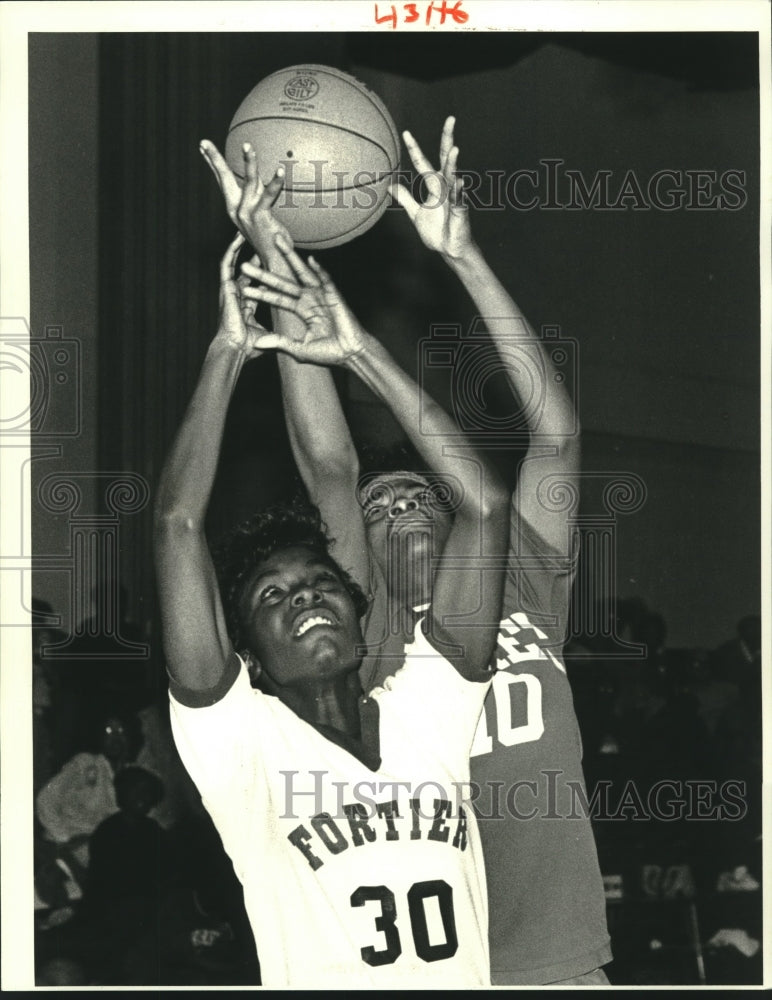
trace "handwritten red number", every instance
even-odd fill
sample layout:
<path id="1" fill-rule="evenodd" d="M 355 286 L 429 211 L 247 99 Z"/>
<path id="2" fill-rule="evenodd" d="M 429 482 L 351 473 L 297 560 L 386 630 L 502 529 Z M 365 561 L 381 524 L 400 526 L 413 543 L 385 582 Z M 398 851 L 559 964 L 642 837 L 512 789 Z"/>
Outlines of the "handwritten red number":
<path id="1" fill-rule="evenodd" d="M 375 23 L 379 24 L 391 21 L 392 27 L 394 30 L 397 25 L 397 17 L 395 8 L 392 4 L 390 14 L 383 15 L 379 17 L 378 5 L 376 2 L 375 7 Z"/>
<path id="2" fill-rule="evenodd" d="M 457 0 L 453 6 L 449 7 L 446 0 L 442 0 L 441 6 L 435 7 L 434 2 L 430 3 L 427 10 L 426 19 L 427 26 L 430 23 L 432 14 L 436 11 L 440 14 L 440 25 L 444 24 L 447 16 L 450 15 L 452 19 L 455 23 L 465 23 L 468 19 L 468 13 L 461 9 L 462 0 Z"/>
<path id="3" fill-rule="evenodd" d="M 425 23 L 430 26 L 432 19 L 432 15 L 436 13 L 439 17 L 440 24 L 444 25 L 448 16 L 455 24 L 462 24 L 468 21 L 469 14 L 462 9 L 462 0 L 457 0 L 451 7 L 446 0 L 440 3 L 431 2 L 426 6 Z M 398 22 L 397 7 L 392 3 L 388 13 L 381 14 L 376 2 L 374 17 L 376 24 L 391 24 L 392 29 L 396 29 Z M 407 24 L 416 22 L 420 17 L 419 4 L 412 2 L 402 3 L 402 21 Z"/>

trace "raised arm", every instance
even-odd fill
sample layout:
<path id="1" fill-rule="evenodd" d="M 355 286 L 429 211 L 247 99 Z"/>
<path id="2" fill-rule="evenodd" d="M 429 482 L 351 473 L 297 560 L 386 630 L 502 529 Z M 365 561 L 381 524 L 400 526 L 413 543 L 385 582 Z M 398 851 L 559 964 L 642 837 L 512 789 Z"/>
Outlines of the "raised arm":
<path id="1" fill-rule="evenodd" d="M 435 636 L 463 649 L 462 655 L 454 658 L 458 670 L 469 678 L 486 679 L 499 621 L 504 566 L 481 568 L 480 558 L 503 556 L 509 526 L 507 494 L 491 470 L 467 447 L 445 447 L 448 441 L 458 442 L 458 429 L 440 407 L 421 393 L 419 386 L 395 362 L 380 343 L 363 330 L 324 271 L 310 258 L 311 271 L 292 251 L 287 255 L 301 284 L 287 281 L 245 264 L 244 271 L 261 282 L 259 288 L 246 288 L 243 294 L 294 312 L 303 320 L 307 334 L 302 342 L 290 341 L 278 334 L 267 334 L 258 339 L 259 347 L 291 352 L 293 356 L 318 363 L 340 365 L 357 374 L 390 409 L 431 470 L 457 484 L 459 501 L 434 583 L 431 612 Z M 432 434 L 420 430 L 429 420 Z"/>
<path id="2" fill-rule="evenodd" d="M 283 351 L 278 357 L 285 420 L 295 463 L 310 499 L 319 509 L 330 536 L 335 540 L 334 553 L 337 560 L 366 592 L 369 588 L 369 558 L 356 488 L 359 476 L 359 461 L 331 372 L 327 367 L 298 361 Z M 275 239 L 290 249 L 292 245 L 287 229 L 277 221 L 262 194 L 254 149 L 247 143 L 244 149 L 244 184 L 242 188 L 214 144 L 204 139 L 200 148 L 221 189 L 227 213 L 256 251 L 264 267 L 275 275 L 292 278 L 293 274 Z M 303 322 L 290 311 L 272 308 L 272 327 L 285 338 L 296 339 L 303 337 Z"/>
<path id="3" fill-rule="evenodd" d="M 215 477 L 227 409 L 244 361 L 261 353 L 254 343 L 259 330 L 243 313 L 233 267 L 244 238 L 239 234 L 230 246 L 221 264 L 220 287 L 220 313 L 217 333 L 209 347 L 197 385 L 162 470 L 154 510 L 154 553 L 159 596 L 164 650 L 169 671 L 176 682 L 187 689 L 205 690 L 213 688 L 221 679 L 230 649 L 217 583 L 204 531 L 204 520 Z"/>
<path id="4" fill-rule="evenodd" d="M 538 486 L 546 476 L 556 473 L 568 479 L 578 472 L 580 457 L 578 423 L 571 398 L 543 343 L 488 264 L 471 234 L 468 208 L 463 199 L 461 179 L 457 175 L 458 148 L 454 143 L 454 117 L 448 117 L 441 136 L 439 170 L 434 169 L 410 133 L 405 131 L 403 138 L 414 165 L 424 179 L 428 194 L 426 201 L 418 204 L 404 185 L 393 188 L 394 197 L 405 210 L 425 245 L 439 253 L 462 282 L 484 321 L 501 358 L 512 390 L 521 404 L 534 397 L 534 381 L 542 382 L 543 407 L 526 411 L 530 436 L 529 448 L 521 467 L 514 500 L 518 513 L 532 525 L 551 547 L 565 549 L 567 538 L 564 514 L 548 511 L 539 500 Z"/>
<path id="5" fill-rule="evenodd" d="M 358 500 L 359 461 L 331 370 L 322 365 L 301 362 L 282 351 L 277 359 L 281 377 L 283 406 L 288 434 L 295 462 L 310 499 L 319 509 L 329 535 L 333 540 L 333 552 L 337 560 L 367 594 L 370 586 L 370 563 L 362 513 Z"/>
<path id="6" fill-rule="evenodd" d="M 503 563 L 482 570 L 481 558 L 501 559 L 506 550 L 509 527 L 509 497 L 493 471 L 469 446 L 460 443 L 458 428 L 441 407 L 433 400 L 399 367 L 380 342 L 365 334 L 362 350 L 349 358 L 347 365 L 390 408 L 428 467 L 451 483 L 458 484 L 458 502 L 455 506 L 452 524 L 433 583 L 431 601 L 432 632 L 440 640 L 463 649 L 460 657 L 449 656 L 461 673 L 469 679 L 489 679 L 487 668 L 493 652 L 501 608 Z"/>

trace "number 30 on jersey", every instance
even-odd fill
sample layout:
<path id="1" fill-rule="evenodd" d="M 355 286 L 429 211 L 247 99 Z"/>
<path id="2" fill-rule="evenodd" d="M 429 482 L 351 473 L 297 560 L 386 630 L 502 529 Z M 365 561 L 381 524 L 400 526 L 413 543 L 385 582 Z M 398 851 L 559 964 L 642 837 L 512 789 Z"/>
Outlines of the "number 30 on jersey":
<path id="1" fill-rule="evenodd" d="M 434 962 L 453 957 L 458 947 L 452 888 L 444 879 L 414 883 L 407 894 L 409 921 L 416 955 L 424 962 Z M 379 966 L 394 963 L 402 953 L 402 944 L 397 924 L 397 906 L 394 893 L 384 885 L 372 886 L 361 886 L 350 896 L 351 907 L 361 907 L 374 902 L 381 908 L 374 920 L 375 929 L 383 934 L 383 947 L 378 949 L 372 944 L 361 949 L 362 959 L 371 966 Z M 431 898 L 438 904 L 443 933 L 441 942 L 431 942 L 425 906 Z"/>

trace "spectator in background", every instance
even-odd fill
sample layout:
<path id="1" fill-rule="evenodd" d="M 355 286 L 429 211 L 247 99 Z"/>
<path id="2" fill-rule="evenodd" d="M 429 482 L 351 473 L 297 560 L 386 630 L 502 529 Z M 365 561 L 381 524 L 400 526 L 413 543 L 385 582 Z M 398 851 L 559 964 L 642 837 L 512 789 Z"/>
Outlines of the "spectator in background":
<path id="1" fill-rule="evenodd" d="M 162 783 L 158 777 L 142 768 L 128 765 L 114 776 L 114 789 L 118 810 L 101 822 L 90 836 L 90 863 L 84 900 L 88 909 L 98 913 L 102 907 L 109 908 L 116 900 L 129 897 L 150 898 L 170 879 L 174 861 L 165 832 L 147 813 L 163 798 L 164 791 Z"/>
<path id="2" fill-rule="evenodd" d="M 745 811 L 737 822 L 723 825 L 722 834 L 724 863 L 721 870 L 729 872 L 745 866 L 757 883 L 761 880 L 762 793 L 763 783 L 763 735 L 760 690 L 760 675 L 753 676 L 751 670 L 740 674 L 736 698 L 726 706 L 716 722 L 715 743 L 718 764 L 716 777 L 722 782 L 734 782 L 742 788 Z"/>
<path id="3" fill-rule="evenodd" d="M 634 765 L 643 764 L 645 771 L 649 770 L 649 727 L 655 724 L 653 720 L 666 709 L 669 691 L 666 676 L 666 657 L 665 648 L 667 625 L 663 615 L 650 610 L 637 599 L 629 599 L 625 605 L 625 636 L 627 641 L 643 648 L 643 656 L 631 656 L 614 662 L 613 667 L 617 690 L 614 714 L 616 720 L 615 731 L 620 744 Z"/>
<path id="4" fill-rule="evenodd" d="M 746 681 L 758 682 L 761 675 L 761 618 L 757 615 L 743 616 L 737 623 L 735 636 L 718 647 L 711 656 L 714 675 L 719 679 L 740 685 Z"/>
<path id="5" fill-rule="evenodd" d="M 86 738 L 110 715 L 124 717 L 138 712 L 152 702 L 156 689 L 156 665 L 149 655 L 140 626 L 127 618 L 128 594 L 125 587 L 106 579 L 92 588 L 89 616 L 79 623 L 72 638 L 62 649 L 56 663 L 57 685 L 57 701 L 54 712 L 56 723 L 56 750 L 58 767 L 76 752 L 93 751 Z"/>
<path id="6" fill-rule="evenodd" d="M 179 759 L 173 740 L 169 718 L 168 699 L 164 693 L 163 703 L 154 702 L 139 712 L 139 721 L 142 743 L 134 763 L 152 772 L 162 780 L 165 790 L 164 798 L 151 810 L 150 815 L 169 831 L 190 812 L 200 809 L 200 798 L 192 782 Z"/>
<path id="7" fill-rule="evenodd" d="M 84 745 L 89 749 L 73 755 L 39 791 L 36 800 L 36 817 L 42 828 L 38 854 L 49 854 L 54 851 L 56 862 L 68 877 L 69 899 L 80 900 L 90 862 L 89 837 L 102 820 L 116 813 L 119 807 L 114 790 L 114 777 L 128 764 L 134 761 L 142 745 L 142 736 L 139 720 L 135 715 L 127 714 L 122 718 L 111 716 L 102 720 L 91 734 L 83 734 Z"/>
<path id="8" fill-rule="evenodd" d="M 196 815 L 187 816 L 170 834 L 179 869 L 183 874 L 179 885 L 172 886 L 160 901 L 156 920 L 135 943 L 129 956 L 129 983 L 136 985 L 151 983 L 164 986 L 211 986 L 260 985 L 260 975 L 254 941 L 244 905 L 243 891 L 211 818 L 204 810 Z"/>
<path id="9" fill-rule="evenodd" d="M 69 899 L 79 899 L 82 894 L 84 876 L 89 864 L 88 837 L 101 821 L 115 812 L 118 808 L 113 787 L 113 771 L 107 758 L 100 754 L 79 753 L 72 757 L 55 776 L 43 786 L 36 798 L 36 816 L 42 829 L 42 841 L 54 846 L 60 868 L 63 864 L 73 884 L 68 890 Z"/>
<path id="10" fill-rule="evenodd" d="M 137 715 L 130 713 L 110 714 L 102 720 L 95 733 L 96 747 L 109 762 L 115 775 L 127 765 L 135 761 L 143 745 L 143 739 L 140 721 Z"/>
<path id="11" fill-rule="evenodd" d="M 713 734 L 717 764 L 715 777 L 722 782 L 733 782 L 743 789 L 744 813 L 736 822 L 722 824 L 716 849 L 721 861 L 717 881 L 729 886 L 735 883 L 758 884 L 761 878 L 762 791 L 763 783 L 763 743 L 761 697 L 762 662 L 761 657 L 761 618 L 756 615 L 748 615 L 737 621 L 735 637 L 720 645 L 708 659 L 708 665 L 716 683 L 731 692 L 722 704 L 715 706 Z"/>
<path id="12" fill-rule="evenodd" d="M 711 824 L 709 855 L 704 866 L 706 897 L 701 908 L 702 925 L 709 947 L 707 954 L 712 981 L 739 984 L 761 982 L 764 932 L 762 887 L 763 743 L 761 701 L 761 625 L 759 616 L 746 616 L 737 623 L 736 636 L 720 646 L 709 658 L 709 665 L 717 683 L 733 690 L 735 694 L 716 715 L 713 738 L 716 758 L 715 778 L 721 787 L 732 787 L 741 808 L 740 813 L 725 821 Z"/>
<path id="13" fill-rule="evenodd" d="M 163 796 L 163 783 L 154 775 L 136 766 L 128 765 L 121 768 L 113 778 L 111 769 L 109 783 L 115 808 L 98 823 L 89 836 L 79 835 L 87 844 L 88 864 L 80 870 L 82 897 L 66 923 L 42 929 L 47 933 L 38 935 L 38 958 L 43 984 L 50 978 L 49 960 L 63 958 L 81 968 L 88 981 L 108 985 L 124 985 L 131 980 L 126 958 L 131 947 L 144 933 L 157 928 L 158 914 L 163 897 L 178 878 L 168 833 L 146 814 Z M 106 790 L 107 759 L 102 757 L 102 787 Z M 150 971 L 146 984 L 154 983 L 155 974 Z"/>
<path id="14" fill-rule="evenodd" d="M 711 736 L 715 736 L 718 723 L 728 708 L 736 702 L 739 696 L 738 684 L 724 676 L 724 671 L 717 670 L 717 662 L 711 654 L 703 650 L 692 650 L 692 665 L 691 690 L 697 702 L 699 714 L 706 726 Z"/>
<path id="15" fill-rule="evenodd" d="M 32 597 L 32 690 L 33 712 L 33 792 L 37 793 L 55 772 L 54 736 L 52 710 L 55 694 L 55 670 L 50 659 L 46 657 L 47 648 L 62 643 L 66 638 L 65 634 L 52 625 L 53 609 L 49 602 Z"/>
<path id="16" fill-rule="evenodd" d="M 708 730 L 699 713 L 699 704 L 692 690 L 693 658 L 691 650 L 670 650 L 665 658 L 647 662 L 648 673 L 646 677 L 640 728 L 631 736 L 640 740 L 633 757 L 640 763 L 640 774 L 649 781 L 708 778 L 714 774 L 714 760 Z"/>
<path id="17" fill-rule="evenodd" d="M 619 683 L 618 674 L 614 667 L 604 660 L 595 658 L 589 648 L 576 639 L 569 639 L 564 650 L 564 658 L 571 687 L 576 715 L 581 734 L 583 751 L 583 762 L 587 780 L 590 785 L 600 776 L 597 758 L 602 755 L 618 753 L 619 747 L 617 733 L 618 721 L 614 713 L 618 695 Z"/>
<path id="18" fill-rule="evenodd" d="M 36 963 L 36 971 L 35 982 L 38 987 L 74 986 L 88 986 L 92 984 L 84 965 L 77 960 L 69 957 L 56 956 L 58 957 L 47 957 L 41 961 Z"/>

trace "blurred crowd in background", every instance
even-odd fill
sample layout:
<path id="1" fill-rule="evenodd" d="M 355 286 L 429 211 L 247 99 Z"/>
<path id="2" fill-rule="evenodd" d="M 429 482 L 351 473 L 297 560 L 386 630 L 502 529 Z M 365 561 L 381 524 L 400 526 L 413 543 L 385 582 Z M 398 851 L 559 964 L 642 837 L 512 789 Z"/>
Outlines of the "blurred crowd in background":
<path id="1" fill-rule="evenodd" d="M 231 986 L 260 984 L 259 966 L 239 884 L 215 830 L 177 756 L 169 726 L 166 677 L 161 660 L 150 645 L 145 657 L 124 658 L 127 645 L 145 641 L 139 626 L 119 617 L 106 638 L 96 615 L 68 636 L 49 624 L 57 618 L 49 604 L 36 599 L 33 612 L 33 658 L 36 972 L 38 985 L 90 985 Z M 607 971 L 612 984 L 746 984 L 761 982 L 761 790 L 762 784 L 761 621 L 749 614 L 717 649 L 669 649 L 665 617 L 634 597 L 616 604 L 616 638 L 571 636 L 564 654 L 583 742 L 585 775 L 606 891 L 614 961 Z M 126 607 L 126 595 L 117 587 L 118 608 Z M 110 642 L 120 642 L 120 656 L 110 654 Z M 653 798 L 664 808 L 651 811 Z"/>
<path id="2" fill-rule="evenodd" d="M 736 623 L 735 632 L 715 649 L 668 647 L 666 618 L 638 598 L 618 602 L 616 634 L 628 644 L 643 647 L 642 658 L 620 657 L 609 639 L 581 637 L 568 642 L 565 657 L 584 749 L 583 762 L 589 797 L 599 795 L 593 816 L 615 960 L 608 977 L 615 983 L 706 984 L 746 984 L 762 982 L 762 795 L 761 618 L 750 614 Z"/>

